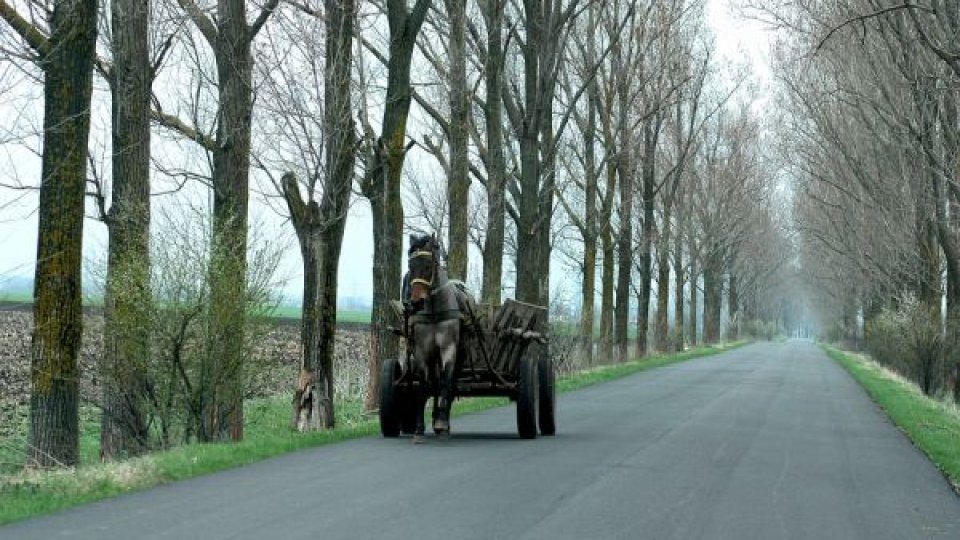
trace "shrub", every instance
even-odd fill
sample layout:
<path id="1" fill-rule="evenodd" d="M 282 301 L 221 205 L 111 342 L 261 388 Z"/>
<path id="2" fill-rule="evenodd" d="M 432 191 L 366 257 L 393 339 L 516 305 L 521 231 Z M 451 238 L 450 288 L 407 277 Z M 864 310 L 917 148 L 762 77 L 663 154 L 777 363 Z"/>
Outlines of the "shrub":
<path id="1" fill-rule="evenodd" d="M 868 350 L 878 362 L 916 382 L 926 395 L 934 395 L 944 386 L 947 360 L 956 348 L 954 343 L 946 337 L 938 307 L 931 307 L 922 303 L 913 294 L 906 294 L 900 297 L 895 307 L 884 308 L 879 315 L 865 324 L 865 337 Z"/>
<path id="2" fill-rule="evenodd" d="M 769 341 L 773 340 L 777 333 L 776 323 L 754 319 L 743 324 L 741 329 L 744 336 L 756 339 L 763 339 Z"/>

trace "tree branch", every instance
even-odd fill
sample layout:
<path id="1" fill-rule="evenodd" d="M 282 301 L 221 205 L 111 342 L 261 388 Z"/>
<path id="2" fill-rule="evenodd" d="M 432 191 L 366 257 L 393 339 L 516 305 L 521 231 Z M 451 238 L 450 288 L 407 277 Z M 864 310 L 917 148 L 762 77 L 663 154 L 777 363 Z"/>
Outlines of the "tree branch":
<path id="1" fill-rule="evenodd" d="M 151 119 L 159 125 L 172 130 L 199 144 L 205 149 L 212 152 L 217 149 L 217 144 L 214 138 L 201 132 L 197 129 L 188 125 L 176 116 L 164 112 L 158 109 L 151 109 Z"/>
<path id="2" fill-rule="evenodd" d="M 256 20 L 254 22 L 249 28 L 248 35 L 248 41 L 252 41 L 262 28 L 268 19 L 273 13 L 279 4 L 279 0 L 269 0 L 267 4 L 262 9 Z"/>
<path id="3" fill-rule="evenodd" d="M 859 22 L 864 22 L 870 19 L 881 17 L 890 13 L 903 10 L 908 10 L 912 13 L 914 9 L 933 14 L 937 13 L 934 9 L 914 4 L 906 3 L 896 6 L 891 6 L 879 9 L 871 13 L 851 18 L 845 21 L 841 24 L 831 29 L 823 39 L 817 45 L 814 52 L 815 54 L 819 52 L 826 42 L 830 40 L 835 33 L 849 25 Z"/>
<path id="4" fill-rule="evenodd" d="M 11 27 L 40 57 L 44 57 L 49 54 L 50 50 L 49 38 L 35 26 L 25 19 L 5 0 L 0 0 L 0 18 L 4 19 Z"/>
<path id="5" fill-rule="evenodd" d="M 215 47 L 215 42 L 217 35 L 217 31 L 212 21 L 202 11 L 193 0 L 177 0 L 180 6 L 184 9 L 211 47 Z"/>

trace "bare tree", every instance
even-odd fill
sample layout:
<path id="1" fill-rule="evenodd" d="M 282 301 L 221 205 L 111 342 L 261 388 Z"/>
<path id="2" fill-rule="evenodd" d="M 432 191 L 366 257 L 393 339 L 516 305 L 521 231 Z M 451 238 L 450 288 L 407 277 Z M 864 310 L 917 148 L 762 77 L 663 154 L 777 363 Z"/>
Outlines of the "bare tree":
<path id="1" fill-rule="evenodd" d="M 111 5 L 111 45 L 113 60 L 109 75 L 112 100 L 112 205 L 104 217 L 109 231 L 107 280 L 104 303 L 104 340 L 103 415 L 101 423 L 101 457 L 106 458 L 140 454 L 148 449 L 149 431 L 144 406 L 149 390 L 143 363 L 149 358 L 150 282 L 149 232 L 150 220 L 150 88 L 157 62 L 150 57 L 150 3 L 126 0 L 112 0 Z"/>
<path id="2" fill-rule="evenodd" d="M 240 440 L 243 436 L 243 397 L 242 393 L 243 323 L 236 315 L 242 312 L 246 299 L 247 243 L 251 122 L 252 114 L 253 64 L 251 44 L 280 1 L 269 0 L 252 23 L 247 23 L 246 4 L 243 0 L 222 0 L 212 18 L 192 0 L 178 0 L 213 52 L 216 64 L 218 101 L 217 130 L 212 150 L 213 228 L 211 291 L 211 309 L 214 314 L 208 384 L 202 399 L 204 424 L 199 435 L 202 440 Z"/>
<path id="3" fill-rule="evenodd" d="M 379 367 L 382 358 L 396 357 L 398 349 L 397 339 L 387 330 L 393 318 L 389 305 L 391 299 L 399 298 L 400 292 L 403 212 L 400 190 L 404 159 L 409 146 L 406 140 L 406 127 L 412 96 L 410 80 L 410 68 L 418 34 L 431 4 L 431 0 L 417 0 L 411 10 L 406 0 L 387 0 L 386 5 L 390 36 L 387 60 L 387 86 L 379 137 L 375 135 L 370 122 L 365 122 L 365 174 L 361 181 L 362 194 L 369 200 L 372 208 L 375 261 L 373 269 L 374 292 L 371 334 L 370 383 L 368 390 L 367 409 L 376 408 Z"/>
<path id="4" fill-rule="evenodd" d="M 448 52 L 450 63 L 450 126 L 449 139 L 450 145 L 449 176 L 447 180 L 447 193 L 449 213 L 448 250 L 448 271 L 451 278 L 463 280 L 467 278 L 468 219 L 470 182 L 468 149 L 470 125 L 472 117 L 470 113 L 470 90 L 467 85 L 466 46 L 466 0 L 444 0 L 448 19 L 450 23 Z"/>
<path id="5" fill-rule="evenodd" d="M 283 194 L 301 249 L 304 279 L 301 342 L 303 357 L 293 405 L 294 424 L 301 429 L 330 429 L 335 425 L 333 356 L 336 321 L 339 261 L 354 175 L 356 136 L 351 104 L 351 75 L 356 4 L 352 2 L 326 0 L 324 16 L 309 15 L 307 21 L 284 20 L 282 40 L 298 52 L 285 54 L 285 66 L 277 56 L 267 69 L 281 73 L 275 80 L 266 73 L 268 98 L 275 102 L 265 105 L 278 125 L 277 137 L 287 142 L 287 166 L 300 173 L 286 173 L 275 188 Z M 325 43 L 322 50 L 316 35 L 322 33 Z M 322 71 L 322 79 L 303 75 Z M 297 19 L 298 13 L 294 12 L 289 19 Z"/>
<path id="6" fill-rule="evenodd" d="M 94 0 L 61 0 L 54 3 L 48 15 L 46 32 L 26 19 L 4 0 L 0 0 L 0 15 L 36 55 L 44 73 L 44 139 L 41 176 L 37 262 L 35 278 L 34 327 L 32 339 L 30 430 L 28 442 L 28 462 L 37 466 L 76 465 L 79 457 L 78 378 L 77 360 L 81 335 L 81 256 L 93 69 L 96 56 L 97 12 Z"/>
<path id="7" fill-rule="evenodd" d="M 582 1 L 550 2 L 539 0 L 523 0 L 523 38 L 518 40 L 523 62 L 522 95 L 504 94 L 506 109 L 519 143 L 520 159 L 520 175 L 516 187 L 517 268 L 516 295 L 519 300 L 541 305 L 549 305 L 550 224 L 553 212 L 556 175 L 554 145 L 557 137 L 553 121 L 554 103 L 553 98 L 563 61 L 563 50 L 572 22 L 581 9 Z"/>
<path id="8" fill-rule="evenodd" d="M 501 302 L 506 212 L 506 185 L 507 181 L 503 119 L 503 103 L 505 56 L 503 40 L 503 29 L 506 0 L 481 0 L 481 9 L 486 25 L 486 53 L 484 65 L 486 97 L 484 105 L 487 151 L 486 167 L 487 173 L 486 191 L 487 199 L 487 227 L 483 251 L 483 273 L 482 298 L 484 302 L 497 305 Z"/>

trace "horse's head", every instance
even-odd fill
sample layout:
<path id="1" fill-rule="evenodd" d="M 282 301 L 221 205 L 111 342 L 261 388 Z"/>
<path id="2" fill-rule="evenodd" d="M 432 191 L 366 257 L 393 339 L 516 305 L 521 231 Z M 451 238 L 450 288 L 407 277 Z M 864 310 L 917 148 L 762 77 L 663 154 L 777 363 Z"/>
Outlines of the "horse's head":
<path id="1" fill-rule="evenodd" d="M 437 276 L 437 270 L 439 263 L 438 257 L 439 245 L 434 235 L 410 235 L 410 247 L 408 253 L 408 272 L 410 287 L 410 301 L 415 304 L 422 302 L 428 296 Z"/>

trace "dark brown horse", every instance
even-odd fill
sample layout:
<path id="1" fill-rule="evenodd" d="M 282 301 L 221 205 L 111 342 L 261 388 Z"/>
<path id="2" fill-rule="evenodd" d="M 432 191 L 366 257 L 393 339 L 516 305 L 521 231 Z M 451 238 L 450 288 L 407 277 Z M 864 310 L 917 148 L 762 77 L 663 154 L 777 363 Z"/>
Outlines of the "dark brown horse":
<path id="1" fill-rule="evenodd" d="M 408 256 L 408 271 L 404 281 L 404 300 L 409 319 L 409 333 L 412 349 L 411 368 L 413 376 L 421 382 L 417 391 L 415 441 L 420 442 L 424 433 L 424 409 L 432 387 L 438 390 L 434 403 L 433 428 L 438 435 L 448 435 L 450 431 L 449 413 L 455 391 L 454 382 L 458 350 L 462 337 L 462 325 L 465 313 L 471 311 L 467 303 L 472 304 L 473 300 L 460 283 L 448 279 L 445 267 L 440 264 L 439 245 L 434 235 L 411 235 Z"/>

